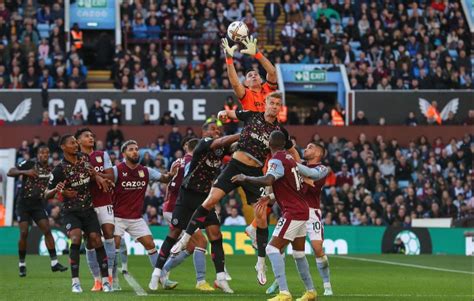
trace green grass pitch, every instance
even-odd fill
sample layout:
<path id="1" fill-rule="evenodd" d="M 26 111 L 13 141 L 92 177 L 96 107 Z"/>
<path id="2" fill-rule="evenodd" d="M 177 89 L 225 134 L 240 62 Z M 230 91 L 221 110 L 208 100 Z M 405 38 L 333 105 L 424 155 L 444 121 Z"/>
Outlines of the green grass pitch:
<path id="1" fill-rule="evenodd" d="M 331 297 L 322 297 L 322 281 L 317 271 L 314 257 L 307 256 L 312 270 L 313 279 L 319 294 L 319 300 L 473 300 L 474 274 L 473 268 L 474 258 L 462 256 L 439 256 L 367 255 L 356 257 L 367 261 L 356 260 L 352 257 L 330 256 L 331 280 L 335 295 Z M 256 257 L 235 255 L 226 257 L 226 264 L 233 279 L 230 284 L 235 291 L 235 295 L 228 295 L 220 292 L 202 293 L 194 289 L 195 276 L 191 257 L 182 265 L 173 271 L 170 278 L 180 282 L 174 291 L 162 291 L 152 292 L 148 290 L 148 283 L 152 269 L 146 256 L 129 256 L 129 271 L 147 293 L 147 296 L 137 296 L 135 292 L 120 275 L 122 291 L 109 294 L 101 293 L 93 293 L 89 291 L 92 285 L 92 279 L 88 270 L 85 257 L 81 257 L 81 283 L 85 293 L 77 295 L 70 293 L 71 282 L 69 269 L 66 273 L 54 273 L 50 271 L 48 257 L 27 256 L 28 275 L 24 278 L 18 278 L 18 265 L 16 256 L 0 256 L 0 300 L 128 300 L 190 300 L 194 301 L 207 300 L 266 300 L 265 287 L 259 286 L 256 280 L 254 268 Z M 294 299 L 301 296 L 304 289 L 302 283 L 299 279 L 292 257 L 286 256 L 287 276 L 289 287 Z M 208 282 L 212 283 L 215 276 L 212 262 L 207 258 Z M 268 270 L 267 276 L 269 284 L 274 280 L 270 264 L 267 260 Z M 61 256 L 60 261 L 67 265 L 67 257 Z M 388 262 L 396 263 L 397 265 L 386 264 Z M 400 267 L 399 263 L 406 264 Z"/>

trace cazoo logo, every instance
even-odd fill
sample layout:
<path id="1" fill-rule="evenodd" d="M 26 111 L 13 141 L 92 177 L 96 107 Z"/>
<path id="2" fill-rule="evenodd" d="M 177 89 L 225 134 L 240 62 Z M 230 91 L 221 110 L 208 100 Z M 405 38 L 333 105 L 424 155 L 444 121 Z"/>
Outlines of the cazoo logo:
<path id="1" fill-rule="evenodd" d="M 141 188 L 146 186 L 147 185 L 146 181 L 125 181 L 121 183 L 121 186 L 124 188 Z"/>

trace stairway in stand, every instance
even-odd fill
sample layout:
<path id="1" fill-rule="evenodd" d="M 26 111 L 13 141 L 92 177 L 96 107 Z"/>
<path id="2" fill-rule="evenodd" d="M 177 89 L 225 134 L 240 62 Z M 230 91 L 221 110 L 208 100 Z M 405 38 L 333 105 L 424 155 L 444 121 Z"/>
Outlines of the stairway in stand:
<path id="1" fill-rule="evenodd" d="M 257 21 L 259 26 L 258 33 L 258 38 L 259 42 L 263 42 L 267 51 L 273 50 L 274 46 L 273 44 L 270 45 L 266 43 L 266 20 L 263 12 L 265 4 L 270 1 L 262 0 L 255 0 L 254 3 L 255 13 L 255 17 Z M 280 34 L 283 28 L 285 20 L 285 16 L 284 11 L 282 6 L 280 4 L 281 14 L 277 22 L 277 25 L 275 31 L 275 42 L 280 42 Z M 279 1 L 276 3 L 279 4 Z"/>
<path id="2" fill-rule="evenodd" d="M 87 81 L 88 89 L 114 89 L 113 82 L 110 78 L 111 74 L 111 71 L 105 70 L 90 70 L 88 73 L 86 81 Z"/>

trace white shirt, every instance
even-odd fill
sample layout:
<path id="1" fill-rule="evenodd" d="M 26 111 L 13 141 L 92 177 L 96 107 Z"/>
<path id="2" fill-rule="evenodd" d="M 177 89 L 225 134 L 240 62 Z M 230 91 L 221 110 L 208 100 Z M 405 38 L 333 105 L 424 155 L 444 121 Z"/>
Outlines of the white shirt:
<path id="1" fill-rule="evenodd" d="M 243 216 L 242 216 L 239 215 L 234 218 L 235 217 L 230 216 L 225 219 L 224 225 L 227 226 L 243 226 L 247 225 L 245 220 Z"/>

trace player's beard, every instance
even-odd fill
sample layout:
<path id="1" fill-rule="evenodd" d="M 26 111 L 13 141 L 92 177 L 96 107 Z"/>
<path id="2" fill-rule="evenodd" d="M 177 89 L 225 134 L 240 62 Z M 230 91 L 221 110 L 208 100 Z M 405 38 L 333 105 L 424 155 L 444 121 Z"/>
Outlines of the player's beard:
<path id="1" fill-rule="evenodd" d="M 138 164 L 139 162 L 139 157 L 135 158 L 130 157 L 126 158 L 133 164 Z"/>

